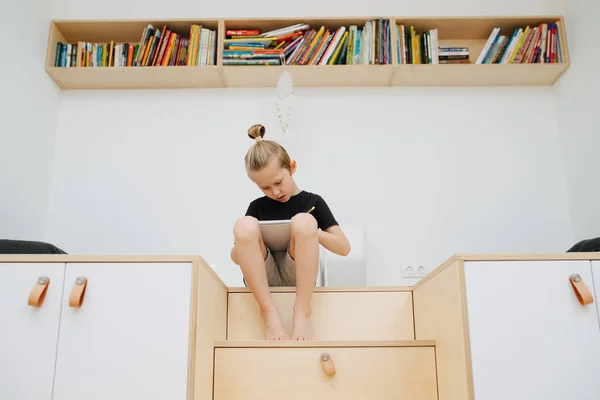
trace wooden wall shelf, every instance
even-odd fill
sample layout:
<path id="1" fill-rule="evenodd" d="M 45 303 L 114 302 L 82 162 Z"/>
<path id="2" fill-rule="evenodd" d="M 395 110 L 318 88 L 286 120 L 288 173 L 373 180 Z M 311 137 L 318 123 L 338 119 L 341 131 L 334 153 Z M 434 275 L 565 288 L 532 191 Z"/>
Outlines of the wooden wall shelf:
<path id="1" fill-rule="evenodd" d="M 275 66 L 223 66 L 223 43 L 226 29 L 249 29 L 272 30 L 299 23 L 306 23 L 317 29 L 321 26 L 332 29 L 353 24 L 360 26 L 379 17 L 345 18 L 214 19 L 130 20 L 64 20 L 51 22 L 46 59 L 46 71 L 61 89 L 108 89 L 274 87 L 284 69 L 292 73 L 295 87 L 447 86 L 515 86 L 552 85 L 571 66 L 563 16 L 453 17 L 409 18 L 380 16 L 391 21 L 391 64 L 381 65 L 297 65 Z M 57 43 L 76 43 L 80 41 L 99 43 L 139 43 L 144 29 L 149 23 L 159 28 L 166 24 L 173 31 L 188 37 L 191 24 L 200 24 L 216 32 L 216 46 L 215 65 L 197 66 L 101 67 L 55 67 Z M 494 27 L 501 27 L 501 34 L 511 35 L 514 29 L 560 21 L 560 35 L 563 51 L 563 62 L 546 64 L 474 64 Z M 470 64 L 398 64 L 396 25 L 414 26 L 417 31 L 437 29 L 440 46 L 469 47 Z"/>

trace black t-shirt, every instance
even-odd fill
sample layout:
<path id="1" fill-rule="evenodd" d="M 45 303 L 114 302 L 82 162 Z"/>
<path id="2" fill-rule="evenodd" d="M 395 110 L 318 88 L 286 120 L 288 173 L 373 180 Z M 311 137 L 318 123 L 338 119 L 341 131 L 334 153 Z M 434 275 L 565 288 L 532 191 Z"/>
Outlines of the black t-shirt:
<path id="1" fill-rule="evenodd" d="M 299 213 L 304 213 L 310 210 L 314 205 L 315 209 L 311 213 L 315 218 L 318 224 L 318 228 L 324 230 L 330 227 L 338 224 L 327 204 L 322 197 L 316 194 L 305 191 L 301 191 L 300 193 L 290 198 L 287 202 L 283 203 L 273 200 L 266 196 L 257 199 L 251 202 L 246 212 L 246 216 L 251 216 L 261 220 L 287 220 Z"/>

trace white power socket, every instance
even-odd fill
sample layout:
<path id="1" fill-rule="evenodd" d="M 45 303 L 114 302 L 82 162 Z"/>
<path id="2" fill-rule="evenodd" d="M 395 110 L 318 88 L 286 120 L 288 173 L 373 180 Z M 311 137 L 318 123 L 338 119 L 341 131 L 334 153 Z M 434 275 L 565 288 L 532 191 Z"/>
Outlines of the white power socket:
<path id="1" fill-rule="evenodd" d="M 402 273 L 402 277 L 405 278 L 421 278 L 427 275 L 427 271 L 425 267 L 421 265 L 407 265 L 403 267 Z"/>

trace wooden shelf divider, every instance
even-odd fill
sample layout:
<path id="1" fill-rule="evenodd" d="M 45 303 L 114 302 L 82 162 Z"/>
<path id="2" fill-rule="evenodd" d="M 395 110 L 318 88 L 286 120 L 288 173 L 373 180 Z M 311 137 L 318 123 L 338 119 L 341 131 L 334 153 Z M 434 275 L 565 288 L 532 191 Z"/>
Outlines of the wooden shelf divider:
<path id="1" fill-rule="evenodd" d="M 295 87 L 318 86 L 322 87 L 425 86 L 515 86 L 552 85 L 570 66 L 570 62 L 564 18 L 559 16 L 442 17 L 411 18 L 380 16 L 390 20 L 391 64 L 379 65 L 295 65 L 273 66 L 223 66 L 223 43 L 227 29 L 259 29 L 263 31 L 281 28 L 298 23 L 306 23 L 317 29 L 322 26 L 333 29 L 354 24 L 360 27 L 379 16 L 366 17 L 227 19 L 114 20 L 54 20 L 50 24 L 45 70 L 61 89 L 107 89 L 275 87 L 282 72 L 286 70 L 291 73 Z M 139 43 L 144 29 L 149 23 L 159 28 L 166 24 L 168 28 L 188 38 L 191 24 L 199 24 L 217 32 L 217 44 L 216 65 L 196 66 L 101 67 L 55 67 L 57 43 L 75 43 L 82 41 L 97 43 Z M 563 63 L 507 64 L 474 64 L 493 29 L 500 26 L 503 35 L 511 35 L 514 29 L 551 23 L 560 22 L 559 34 L 562 41 Z M 416 31 L 437 29 L 440 46 L 469 47 L 470 64 L 399 64 L 398 59 L 396 26 L 402 25 L 406 27 L 414 26 Z"/>

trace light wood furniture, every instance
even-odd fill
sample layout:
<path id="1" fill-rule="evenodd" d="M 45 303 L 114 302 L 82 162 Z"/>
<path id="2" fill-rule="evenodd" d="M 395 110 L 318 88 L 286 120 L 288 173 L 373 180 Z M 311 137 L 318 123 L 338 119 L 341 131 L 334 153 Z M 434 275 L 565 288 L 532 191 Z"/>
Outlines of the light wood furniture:
<path id="1" fill-rule="evenodd" d="M 314 294 L 312 306 L 312 318 L 315 335 L 323 340 L 414 340 L 412 295 L 409 287 L 385 292 L 368 292 L 368 288 L 362 292 L 329 292 L 319 291 Z M 228 340 L 260 340 L 264 338 L 262 321 L 256 318 L 258 308 L 251 293 L 228 293 Z M 292 310 L 295 298 L 295 292 L 272 294 L 280 310 L 284 325 L 289 333 L 292 328 Z"/>
<path id="2" fill-rule="evenodd" d="M 548 400 L 571 398 L 591 400 L 600 398 L 600 386 L 597 381 L 597 372 L 600 368 L 600 333 L 596 295 L 593 304 L 580 305 L 570 282 L 571 274 L 578 274 L 591 291 L 600 285 L 599 253 L 567 253 L 563 254 L 536 254 L 460 255 L 453 257 L 422 280 L 413 289 L 415 312 L 415 331 L 417 340 L 436 340 L 439 400 L 486 400 L 542 398 Z"/>
<path id="3" fill-rule="evenodd" d="M 188 399 L 212 399 L 213 342 L 226 338 L 227 288 L 201 257 L 155 256 L 128 257 L 122 256 L 0 256 L 0 314 L 4 320 L 0 335 L 0 398 L 98 399 L 103 398 Z M 30 293 L 35 293 L 40 278 L 49 278 L 43 301 L 29 305 Z M 75 308 L 71 300 L 79 288 L 77 283 L 80 276 L 86 279 L 85 291 L 78 297 Z"/>
<path id="4" fill-rule="evenodd" d="M 398 399 L 433 400 L 437 399 L 434 342 L 425 342 L 421 343 L 412 341 L 384 347 L 376 345 L 350 344 L 343 347 L 317 347 L 311 344 L 307 345 L 276 347 L 217 347 L 215 353 L 215 399 L 222 400 L 278 400 L 283 398 L 300 400 L 317 398 L 334 400 L 363 399 L 393 400 Z M 320 360 L 323 355 L 329 357 L 335 366 L 335 374 L 331 378 L 324 373 Z"/>
<path id="5" fill-rule="evenodd" d="M 379 16 L 344 18 L 340 17 L 316 18 L 204 19 L 132 20 L 57 20 L 51 22 L 47 48 L 46 71 L 61 89 L 188 88 L 263 87 L 274 87 L 282 72 L 287 69 L 292 74 L 295 86 L 326 86 L 330 87 L 347 86 L 481 86 L 552 85 L 570 65 L 564 17 L 543 15 L 539 16 L 449 17 L 406 18 L 399 16 L 380 16 L 391 21 L 392 65 L 264 66 L 223 66 L 222 57 L 223 41 L 226 29 L 258 28 L 264 31 L 283 27 L 297 23 L 306 23 L 313 27 L 335 28 L 352 24 L 361 25 Z M 217 30 L 218 40 L 217 66 L 132 67 L 88 67 L 62 68 L 54 67 L 57 41 L 74 43 L 78 41 L 105 42 L 113 40 L 117 43 L 139 43 L 144 27 L 150 23 L 159 26 L 166 24 L 175 31 L 189 35 L 189 26 L 195 22 Z M 494 27 L 502 27 L 502 33 L 511 34 L 514 28 L 560 21 L 565 61 L 559 64 L 515 64 L 475 65 L 475 61 Z M 417 31 L 438 28 L 439 44 L 443 46 L 469 46 L 471 65 L 403 65 L 397 63 L 396 36 L 395 24 L 414 25 Z"/>
<path id="6" fill-rule="evenodd" d="M 305 398 L 358 399 L 487 400 L 543 398 L 547 400 L 579 399 L 594 400 L 600 398 L 596 375 L 600 367 L 600 331 L 597 296 L 600 285 L 600 253 L 455 255 L 412 287 L 315 288 L 313 321 L 318 340 L 270 342 L 262 340 L 261 320 L 248 288 L 227 288 L 200 256 L 146 256 L 0 255 L 0 311 L 4 324 L 0 334 L 0 398 L 51 398 L 58 400 L 133 397 L 202 400 Z M 294 288 L 272 288 L 273 294 L 289 329 Z M 571 280 L 576 279 L 579 290 L 588 289 L 587 302 L 578 299 Z"/>

